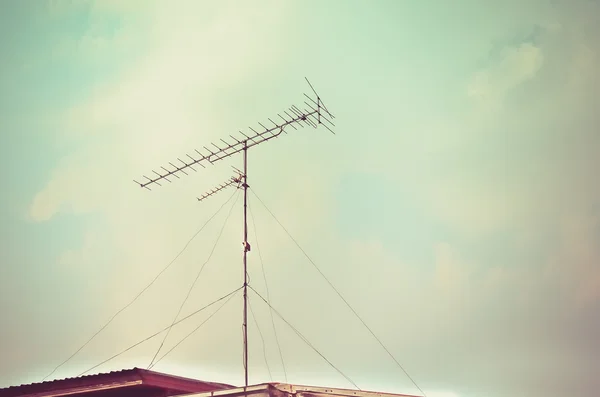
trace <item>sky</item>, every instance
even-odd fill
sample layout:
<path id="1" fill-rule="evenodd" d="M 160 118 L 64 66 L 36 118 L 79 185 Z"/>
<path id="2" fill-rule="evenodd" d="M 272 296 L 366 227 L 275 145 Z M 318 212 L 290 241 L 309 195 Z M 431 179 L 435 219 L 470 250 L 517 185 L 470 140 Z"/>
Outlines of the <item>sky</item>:
<path id="1" fill-rule="evenodd" d="M 198 204 L 195 197 L 229 178 L 243 159 L 235 156 L 149 192 L 131 181 L 212 142 L 265 122 L 293 104 L 302 105 L 308 77 L 336 118 L 336 136 L 322 128 L 298 130 L 248 151 L 250 283 L 271 305 L 328 359 L 362 389 L 413 394 L 420 393 L 268 212 L 273 214 L 429 397 L 542 397 L 594 395 L 600 383 L 600 187 L 594 174 L 599 156 L 600 3 L 594 0 L 418 1 L 209 1 L 14 0 L 2 2 L 0 16 L 0 132 L 0 185 L 2 189 L 0 212 L 0 387 L 41 381 L 152 281 L 215 212 L 224 206 L 157 282 L 49 379 L 135 367 L 147 368 L 163 339 L 158 336 L 95 368 L 96 365 L 171 324 L 200 268 L 206 263 L 179 318 L 238 288 L 242 282 L 242 198 L 232 188 Z M 249 330 L 250 383 L 274 381 L 348 388 L 354 387 L 307 345 L 251 291 Z M 242 385 L 242 296 L 238 293 L 202 327 L 152 368 L 157 371 L 236 385 Z M 211 314 L 218 304 L 174 327 L 158 357 L 167 352 Z"/>

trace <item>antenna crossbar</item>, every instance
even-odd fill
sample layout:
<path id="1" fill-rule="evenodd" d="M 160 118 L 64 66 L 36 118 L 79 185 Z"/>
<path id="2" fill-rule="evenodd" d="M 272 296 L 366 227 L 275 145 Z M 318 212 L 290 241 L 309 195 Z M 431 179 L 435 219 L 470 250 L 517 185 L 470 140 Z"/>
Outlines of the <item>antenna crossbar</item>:
<path id="1" fill-rule="evenodd" d="M 288 117 L 277 114 L 283 121 L 278 123 L 269 118 L 273 126 L 269 127 L 259 123 L 263 131 L 257 131 L 251 127 L 252 134 L 248 135 L 240 131 L 241 137 L 229 136 L 230 140 L 220 139 L 221 144 L 211 143 L 212 149 L 204 146 L 204 152 L 195 149 L 195 155 L 186 154 L 187 159 L 178 158 L 178 163 L 169 162 L 170 168 L 163 167 L 158 171 L 153 170 L 154 176 L 142 175 L 145 180 L 141 182 L 134 180 L 140 187 L 150 190 L 150 186 L 156 185 L 161 186 L 162 181 L 172 182 L 171 177 L 180 178 L 179 173 L 188 175 L 187 170 L 198 171 L 193 167 L 197 165 L 205 168 L 207 164 L 211 164 L 241 152 L 252 147 L 280 136 L 287 126 L 294 128 L 306 126 L 317 128 L 320 124 L 333 133 L 332 128 L 336 125 L 327 117 L 334 117 L 323 106 L 318 96 L 316 101 L 305 94 L 310 99 L 317 104 L 317 108 L 305 101 L 308 108 L 303 109 L 293 106 L 283 113 Z"/>
<path id="2" fill-rule="evenodd" d="M 230 186 L 235 185 L 239 188 L 243 180 L 243 176 L 241 174 L 237 176 L 239 177 L 232 177 L 226 182 L 225 182 L 209 191 L 206 192 L 197 198 L 198 201 L 202 201 L 211 196 L 225 189 Z"/>

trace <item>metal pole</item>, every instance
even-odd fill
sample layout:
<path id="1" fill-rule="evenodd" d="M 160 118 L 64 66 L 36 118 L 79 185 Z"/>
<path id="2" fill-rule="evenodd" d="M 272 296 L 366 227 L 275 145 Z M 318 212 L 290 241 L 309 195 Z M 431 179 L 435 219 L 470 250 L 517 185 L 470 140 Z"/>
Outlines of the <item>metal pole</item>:
<path id="1" fill-rule="evenodd" d="M 243 211 L 244 217 L 244 242 L 243 265 L 244 276 L 243 293 L 244 302 L 243 315 L 243 329 L 244 359 L 245 381 L 245 386 L 248 387 L 248 349 L 247 326 L 247 284 L 248 286 L 247 277 L 247 254 L 249 246 L 247 239 L 248 235 L 247 222 L 247 190 L 248 186 L 247 181 L 247 141 L 244 141 L 243 157 L 244 165 L 243 177 L 244 199 L 244 207 Z"/>

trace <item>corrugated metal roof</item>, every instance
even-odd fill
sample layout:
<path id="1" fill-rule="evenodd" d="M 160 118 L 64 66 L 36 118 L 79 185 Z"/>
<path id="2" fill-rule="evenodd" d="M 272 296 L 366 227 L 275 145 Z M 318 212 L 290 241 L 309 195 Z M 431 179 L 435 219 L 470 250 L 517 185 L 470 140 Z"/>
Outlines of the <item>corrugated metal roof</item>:
<path id="1" fill-rule="evenodd" d="M 104 384 L 108 381 L 112 383 L 134 379 L 145 385 L 161 387 L 161 385 L 166 384 L 176 389 L 180 385 L 182 391 L 191 392 L 199 392 L 211 390 L 221 390 L 235 387 L 233 386 L 224 384 L 209 382 L 166 374 L 138 368 L 134 368 L 116 371 L 47 381 L 0 388 L 0 397 L 23 395 L 42 392 L 46 390 L 54 390 L 65 389 L 87 385 L 87 386 Z"/>
<path id="2" fill-rule="evenodd" d="M 97 378 L 108 376 L 112 376 L 120 374 L 135 374 L 139 368 L 133 368 L 131 369 L 126 369 L 117 371 L 113 371 L 105 373 L 101 373 L 67 378 L 51 380 L 40 382 L 35 382 L 27 384 L 15 385 L 7 387 L 1 388 L 0 387 L 0 391 L 17 388 L 33 386 L 41 385 L 46 384 L 55 384 L 58 382 L 70 381 L 78 379 Z"/>

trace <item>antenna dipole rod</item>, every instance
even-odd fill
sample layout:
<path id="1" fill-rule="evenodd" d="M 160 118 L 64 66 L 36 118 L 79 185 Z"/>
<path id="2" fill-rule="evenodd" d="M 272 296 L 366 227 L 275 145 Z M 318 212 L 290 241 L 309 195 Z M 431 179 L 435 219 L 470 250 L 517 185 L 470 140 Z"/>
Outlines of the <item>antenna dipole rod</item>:
<path id="1" fill-rule="evenodd" d="M 248 148 L 247 141 L 244 141 L 243 156 L 243 182 L 244 196 L 243 215 L 244 219 L 243 232 L 244 237 L 243 250 L 243 269 L 244 273 L 243 296 L 244 301 L 243 304 L 243 336 L 244 358 L 244 366 L 245 386 L 248 387 L 248 357 L 247 314 L 247 297 L 248 299 L 247 290 L 248 284 L 247 275 L 248 277 L 247 268 L 247 253 L 250 249 L 247 239 L 248 235 L 247 220 L 247 191 L 248 187 L 247 180 L 247 150 Z"/>

